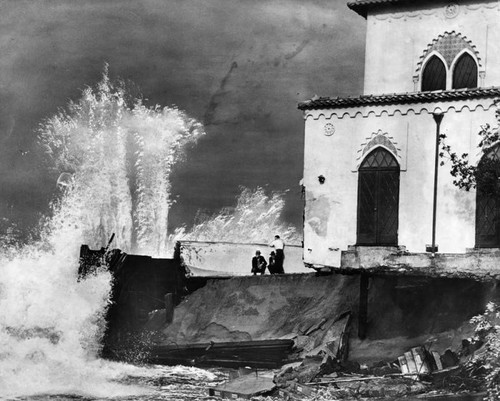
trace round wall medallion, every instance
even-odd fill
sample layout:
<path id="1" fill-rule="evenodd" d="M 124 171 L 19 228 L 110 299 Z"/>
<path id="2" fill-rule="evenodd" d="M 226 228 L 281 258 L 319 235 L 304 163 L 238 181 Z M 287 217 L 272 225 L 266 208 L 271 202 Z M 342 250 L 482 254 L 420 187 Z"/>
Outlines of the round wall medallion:
<path id="1" fill-rule="evenodd" d="M 446 18 L 453 18 L 457 16 L 459 12 L 459 7 L 457 3 L 451 3 L 447 5 L 444 10 L 444 14 Z"/>
<path id="2" fill-rule="evenodd" d="M 324 132 L 326 136 L 332 136 L 335 132 L 335 128 L 333 124 L 329 123 L 327 123 L 324 128 Z"/>

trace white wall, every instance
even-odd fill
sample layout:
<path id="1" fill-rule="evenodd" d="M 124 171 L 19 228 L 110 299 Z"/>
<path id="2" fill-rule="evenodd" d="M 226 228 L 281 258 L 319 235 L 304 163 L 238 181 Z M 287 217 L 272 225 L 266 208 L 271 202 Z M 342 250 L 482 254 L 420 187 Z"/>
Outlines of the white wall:
<path id="1" fill-rule="evenodd" d="M 356 243 L 358 167 L 362 160 L 360 156 L 365 145 L 372 136 L 379 134 L 386 136 L 397 149 L 397 159 L 401 167 L 400 184 L 398 243 L 411 252 L 425 252 L 425 245 L 431 243 L 435 136 L 436 126 L 431 113 L 438 108 L 445 112 L 440 131 L 448 135 L 447 141 L 457 153 L 470 153 L 474 164 L 479 156 L 477 145 L 480 126 L 488 122 L 495 126 L 493 99 L 425 104 L 399 105 L 312 111 L 306 111 L 304 184 L 306 188 L 306 202 L 304 232 L 304 263 L 339 267 L 341 251 Z M 460 190 L 453 185 L 449 163 L 439 168 L 439 179 L 436 241 L 439 246 L 439 252 L 462 252 L 474 246 L 475 228 L 475 194 Z M 325 134 L 325 124 L 333 124 L 335 131 L 331 136 Z M 325 178 L 325 184 L 320 184 L 318 178 L 322 174 Z"/>
<path id="2" fill-rule="evenodd" d="M 368 14 L 367 23 L 364 94 L 372 94 L 414 92 L 413 77 L 418 69 L 418 65 L 428 46 L 435 39 L 446 32 L 455 31 L 465 37 L 476 49 L 480 58 L 479 71 L 485 71 L 484 87 L 500 85 L 500 3 L 496 1 L 486 1 L 472 5 L 458 4 L 456 16 L 446 17 L 446 6 L 449 2 L 438 2 L 423 9 L 422 6 L 391 7 L 390 11 Z"/>
<path id="3" fill-rule="evenodd" d="M 260 250 L 268 263 L 269 255 L 273 249 L 266 244 L 249 244 L 200 242 L 196 241 L 181 241 L 182 246 L 181 253 L 185 262 L 192 270 L 194 275 L 231 275 L 238 276 L 251 275 L 251 262 L 256 250 Z M 295 245 L 285 245 L 285 256 L 284 267 L 285 273 L 308 273 L 312 271 L 305 267 L 302 258 L 302 247 Z M 266 268 L 266 274 L 270 273 Z"/>

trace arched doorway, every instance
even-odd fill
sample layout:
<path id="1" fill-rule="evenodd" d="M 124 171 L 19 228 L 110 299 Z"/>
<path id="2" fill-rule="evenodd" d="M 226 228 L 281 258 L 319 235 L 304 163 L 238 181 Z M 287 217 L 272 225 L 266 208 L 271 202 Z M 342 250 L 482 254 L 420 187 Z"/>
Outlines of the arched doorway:
<path id="1" fill-rule="evenodd" d="M 476 248 L 495 248 L 500 247 L 500 186 L 499 182 L 500 174 L 500 145 L 497 145 L 483 156 L 478 165 L 476 180 L 477 185 L 476 190 Z"/>
<path id="2" fill-rule="evenodd" d="M 377 147 L 368 154 L 359 168 L 358 189 L 357 238 L 357 245 L 378 245 L 393 246 L 397 245 L 399 193 L 400 166 L 394 156 L 383 147 Z"/>

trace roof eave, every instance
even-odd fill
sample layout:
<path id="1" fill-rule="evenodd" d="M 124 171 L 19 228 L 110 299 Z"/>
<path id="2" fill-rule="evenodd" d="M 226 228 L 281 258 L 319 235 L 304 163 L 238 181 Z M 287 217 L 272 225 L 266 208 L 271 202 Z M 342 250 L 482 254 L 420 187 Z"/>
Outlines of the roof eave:
<path id="1" fill-rule="evenodd" d="M 355 12 L 361 16 L 366 19 L 367 17 L 367 5 L 357 4 L 357 2 L 352 1 L 354 2 L 348 2 L 347 4 L 348 8 Z"/>
<path id="2" fill-rule="evenodd" d="M 425 92 L 402 93 L 396 94 L 368 95 L 364 95 L 357 97 L 337 98 L 321 97 L 304 101 L 298 104 L 298 109 L 304 111 L 308 110 L 337 109 L 356 107 L 374 106 L 396 104 L 428 103 L 436 101 L 456 101 L 481 98 L 490 98 L 495 97 L 500 98 L 500 87 L 490 87 L 488 88 L 480 88 Z"/>

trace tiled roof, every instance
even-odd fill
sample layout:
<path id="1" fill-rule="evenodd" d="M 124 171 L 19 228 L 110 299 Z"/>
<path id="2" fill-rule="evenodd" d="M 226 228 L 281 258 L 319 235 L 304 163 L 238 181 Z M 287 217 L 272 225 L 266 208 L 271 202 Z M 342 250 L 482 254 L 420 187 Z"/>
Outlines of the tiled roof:
<path id="1" fill-rule="evenodd" d="M 298 104 L 299 110 L 329 109 L 355 107 L 378 105 L 403 104 L 418 103 L 426 103 L 440 101 L 466 100 L 468 99 L 483 98 L 500 97 L 500 87 L 489 87 L 491 88 L 462 89 L 443 91 L 421 92 L 417 92 L 397 94 L 369 95 L 364 95 L 357 97 L 338 98 L 324 97 L 316 97 Z"/>
<path id="2" fill-rule="evenodd" d="M 423 3 L 423 0 L 357 0 L 355 1 L 349 1 L 347 4 L 348 7 L 362 16 L 366 18 L 368 8 L 379 6 L 383 6 L 392 4 L 397 3 Z"/>

